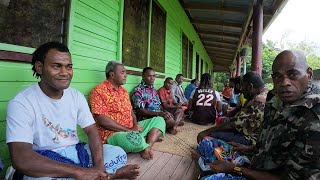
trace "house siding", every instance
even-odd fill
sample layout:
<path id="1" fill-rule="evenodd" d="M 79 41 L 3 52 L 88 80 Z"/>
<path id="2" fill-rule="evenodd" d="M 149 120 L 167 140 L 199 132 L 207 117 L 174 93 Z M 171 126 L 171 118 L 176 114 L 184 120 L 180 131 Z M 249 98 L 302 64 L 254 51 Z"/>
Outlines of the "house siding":
<path id="1" fill-rule="evenodd" d="M 119 60 L 121 59 L 123 8 L 123 0 L 71 0 L 70 13 L 68 28 L 68 46 L 71 52 L 74 66 L 74 74 L 71 86 L 79 90 L 87 97 L 93 87 L 105 79 L 105 65 L 111 60 Z M 177 0 L 159 0 L 158 3 L 167 13 L 166 27 L 165 54 L 165 73 L 159 73 L 166 76 L 175 78 L 175 75 L 182 72 L 182 46 L 181 33 L 186 34 L 190 41 L 193 42 L 193 77 L 195 77 L 195 55 L 197 51 L 203 60 L 209 64 L 209 68 L 212 68 L 212 63 L 186 14 Z M 23 63 L 4 61 L 0 61 L 0 156 L 7 167 L 10 163 L 8 148 L 5 142 L 5 130 L 6 122 L 5 122 L 7 102 L 11 99 L 21 90 L 38 81 L 32 76 L 31 65 L 28 63 Z M 125 87 L 130 94 L 133 89 L 141 80 L 141 76 L 128 75 Z M 155 84 L 156 88 L 160 88 L 163 84 L 163 78 L 157 78 Z M 86 136 L 79 129 L 80 138 L 86 141 Z M 141 69 L 132 68 L 128 67 L 128 69 L 141 71 Z M 4 176 L 5 170 L 0 174 L 0 179 Z M 5 50 L 1 47 L 7 46 L 4 44 L 0 44 L 0 49 Z M 185 82 L 184 86 L 188 85 Z M 29 53 L 31 52 L 29 47 Z"/>

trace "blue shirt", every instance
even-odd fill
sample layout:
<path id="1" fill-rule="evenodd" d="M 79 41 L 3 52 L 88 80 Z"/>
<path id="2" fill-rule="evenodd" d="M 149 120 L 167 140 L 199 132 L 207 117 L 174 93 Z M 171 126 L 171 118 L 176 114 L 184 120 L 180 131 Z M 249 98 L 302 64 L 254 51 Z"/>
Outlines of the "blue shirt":
<path id="1" fill-rule="evenodd" d="M 189 84 L 185 89 L 185 96 L 188 101 L 191 97 L 190 97 L 193 90 L 194 90 L 198 87 L 197 86 L 193 84 Z"/>

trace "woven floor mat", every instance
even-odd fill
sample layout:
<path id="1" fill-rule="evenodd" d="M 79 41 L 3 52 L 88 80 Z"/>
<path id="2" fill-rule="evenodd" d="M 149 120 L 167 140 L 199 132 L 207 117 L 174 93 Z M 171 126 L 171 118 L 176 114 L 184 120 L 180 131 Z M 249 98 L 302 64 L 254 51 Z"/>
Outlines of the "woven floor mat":
<path id="1" fill-rule="evenodd" d="M 191 156 L 191 150 L 194 150 L 196 146 L 197 142 L 196 138 L 197 138 L 198 133 L 213 126 L 214 125 L 199 125 L 189 122 L 185 122 L 185 126 L 179 126 L 178 129 L 179 132 L 175 135 L 173 135 L 166 133 L 163 141 L 162 142 L 158 142 L 154 144 L 153 149 L 158 151 L 165 152 L 182 156 Z"/>

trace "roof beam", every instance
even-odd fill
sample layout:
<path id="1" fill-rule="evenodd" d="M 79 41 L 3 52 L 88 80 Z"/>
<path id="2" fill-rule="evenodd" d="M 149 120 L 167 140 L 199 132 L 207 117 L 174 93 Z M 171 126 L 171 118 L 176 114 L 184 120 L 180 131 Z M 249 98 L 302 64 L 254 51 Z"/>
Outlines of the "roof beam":
<path id="1" fill-rule="evenodd" d="M 236 48 L 237 46 L 238 45 L 229 44 L 215 43 L 204 43 L 203 42 L 204 46 L 212 47 L 216 47 L 231 48 Z"/>
<path id="2" fill-rule="evenodd" d="M 232 54 L 224 52 L 220 52 L 214 51 L 215 52 L 211 51 L 208 51 L 209 56 L 210 55 L 215 55 L 213 56 L 218 55 L 220 55 L 226 57 L 226 56 L 229 57 L 230 55 L 231 60 L 233 56 L 233 52 Z"/>
<path id="3" fill-rule="evenodd" d="M 236 7 L 220 7 L 212 4 L 204 3 L 184 3 L 184 8 L 188 10 L 201 10 L 218 11 L 233 12 L 238 13 L 245 14 L 247 13 L 247 9 Z"/>
<path id="4" fill-rule="evenodd" d="M 219 51 L 222 52 L 220 51 L 233 53 L 235 52 L 235 50 L 226 48 L 216 47 L 211 47 L 205 46 L 206 49 L 215 50 L 215 51 Z"/>
<path id="5" fill-rule="evenodd" d="M 232 60 L 225 58 L 214 58 L 216 59 L 212 62 L 217 62 L 215 61 L 221 62 L 225 62 L 225 64 L 232 64 L 233 63 Z"/>
<path id="6" fill-rule="evenodd" d="M 218 45 L 216 44 L 230 46 L 235 46 L 236 47 L 237 46 L 237 42 L 231 43 L 223 41 L 211 41 L 203 40 L 203 42 L 202 40 L 203 44 L 212 45 Z"/>
<path id="7" fill-rule="evenodd" d="M 213 61 L 213 64 L 216 65 L 224 66 L 228 66 L 233 63 L 231 62 L 217 61 Z"/>
<path id="8" fill-rule="evenodd" d="M 211 55 L 215 58 L 219 58 L 226 59 L 231 61 L 232 59 L 232 57 L 231 57 L 220 55 L 216 54 L 218 55 Z"/>
<path id="9" fill-rule="evenodd" d="M 209 38 L 203 38 L 201 35 L 201 38 L 204 43 L 207 42 L 215 42 L 219 43 L 232 44 L 236 44 L 239 42 L 237 40 L 233 41 L 234 40 L 225 40 L 221 39 Z"/>
<path id="10" fill-rule="evenodd" d="M 207 35 L 212 35 L 225 36 L 239 38 L 240 36 L 240 35 L 232 33 L 221 32 L 215 31 L 210 31 L 198 30 L 199 35 L 200 34 Z"/>
<path id="11" fill-rule="evenodd" d="M 195 19 L 191 21 L 193 23 L 191 24 L 196 24 L 211 25 L 225 26 L 238 28 L 242 28 L 242 24 L 241 23 L 227 22 L 223 21 L 211 20 L 197 20 Z"/>

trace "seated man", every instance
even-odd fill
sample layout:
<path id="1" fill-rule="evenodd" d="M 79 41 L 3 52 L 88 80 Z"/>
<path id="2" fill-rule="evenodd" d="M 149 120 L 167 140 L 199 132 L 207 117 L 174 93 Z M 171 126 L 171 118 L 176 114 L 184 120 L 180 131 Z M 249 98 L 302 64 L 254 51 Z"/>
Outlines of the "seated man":
<path id="1" fill-rule="evenodd" d="M 257 137 L 258 130 L 263 120 L 263 113 L 266 97 L 268 91 L 265 87 L 260 75 L 254 72 L 249 72 L 243 76 L 243 81 L 242 88 L 244 95 L 247 100 L 247 104 L 243 107 L 239 113 L 238 113 L 228 121 L 220 124 L 220 125 L 213 127 L 199 133 L 197 138 L 198 142 L 206 136 L 211 136 L 215 138 L 223 140 L 227 142 L 234 142 L 246 145 L 255 145 Z"/>
<path id="2" fill-rule="evenodd" d="M 307 66 L 306 57 L 299 52 L 293 51 L 282 51 L 275 59 L 272 66 L 272 77 L 274 85 L 275 96 L 266 104 L 264 121 L 257 143 L 257 149 L 252 160 L 251 168 L 237 167 L 232 163 L 225 161 L 216 161 L 210 166 L 215 173 L 222 172 L 228 173 L 235 171 L 250 179 L 268 180 L 275 179 L 305 179 L 316 180 L 320 179 L 320 165 L 319 167 L 320 158 L 320 91 L 319 87 L 311 83 L 312 74 L 312 70 Z"/>
<path id="3" fill-rule="evenodd" d="M 155 73 L 153 69 L 149 67 L 147 67 L 143 69 L 142 76 L 142 82 L 134 88 L 132 95 L 132 98 L 133 106 L 135 110 L 139 120 L 144 119 L 160 116 L 164 118 L 166 123 L 166 127 L 169 133 L 174 134 L 178 133 L 177 132 L 177 128 L 180 119 L 174 119 L 172 114 L 169 112 L 164 110 L 162 106 L 161 107 L 161 102 L 157 93 L 157 92 L 154 87 L 155 75 Z"/>
<path id="4" fill-rule="evenodd" d="M 211 123 L 215 123 L 215 121 L 217 114 L 217 108 L 220 113 L 221 109 L 221 103 L 219 95 L 212 87 L 212 79 L 210 74 L 208 73 L 204 73 L 201 77 L 200 84 L 199 88 L 195 89 L 192 93 L 189 102 L 190 111 L 192 111 L 192 119 L 191 117 L 192 122 L 198 124 L 203 125 Z M 219 96 L 219 101 L 218 99 Z"/>
<path id="5" fill-rule="evenodd" d="M 182 87 L 182 84 L 184 80 L 184 76 L 181 74 L 177 74 L 173 85 L 171 90 L 174 104 L 178 104 L 182 106 L 182 108 L 184 111 L 187 110 L 188 105 L 188 101 L 185 96 L 184 93 L 184 91 Z"/>
<path id="6" fill-rule="evenodd" d="M 192 81 L 191 79 L 191 83 L 185 88 L 185 97 L 188 101 L 191 97 L 191 93 L 198 87 L 200 83 L 198 79 L 193 79 Z"/>
<path id="7" fill-rule="evenodd" d="M 228 78 L 226 82 L 223 90 L 222 93 L 223 98 L 228 102 L 229 102 L 232 92 L 232 84 L 230 84 L 230 80 Z"/>
<path id="8" fill-rule="evenodd" d="M 173 114 L 175 120 L 179 122 L 178 126 L 179 125 L 180 126 L 184 125 L 183 118 L 184 120 L 184 113 L 181 107 L 181 105 L 174 104 L 173 101 L 171 93 L 171 88 L 173 84 L 173 80 L 171 77 L 167 77 L 164 82 L 164 86 L 162 87 L 158 90 L 158 94 L 160 98 L 162 106 L 164 109 L 172 114 Z"/>
<path id="9" fill-rule="evenodd" d="M 102 139 L 102 143 L 106 143 L 122 147 L 127 152 L 140 152 L 142 158 L 149 160 L 152 159 L 152 153 L 151 149 L 154 143 L 158 140 L 161 135 L 163 136 L 165 132 L 165 122 L 162 117 L 155 117 L 141 121 L 138 123 L 135 115 L 133 112 L 129 96 L 126 89 L 121 86 L 126 83 L 126 70 L 123 65 L 114 61 L 110 61 L 106 67 L 106 74 L 107 80 L 106 80 L 95 87 L 91 92 L 89 97 L 92 112 L 99 128 L 100 136 Z M 144 139 L 146 135 L 147 140 Z"/>
<path id="10" fill-rule="evenodd" d="M 69 87 L 72 78 L 73 72 L 71 56 L 67 47 L 60 43 L 56 42 L 50 42 L 41 46 L 33 53 L 32 64 L 33 75 L 41 78 L 40 82 L 27 88 L 19 93 L 8 103 L 7 112 L 7 119 L 6 140 L 8 145 L 12 163 L 14 168 L 24 175 L 24 179 L 38 179 L 35 177 L 44 177 L 40 179 L 53 179 L 51 177 L 62 179 L 68 178 L 83 179 L 103 179 L 130 178 L 135 179 L 139 174 L 137 165 L 125 166 L 127 159 L 126 153 L 119 147 L 108 145 L 102 146 L 97 129 L 85 98 L 79 91 Z M 89 144 L 80 143 L 77 134 L 77 123 L 82 128 L 88 137 Z"/>

